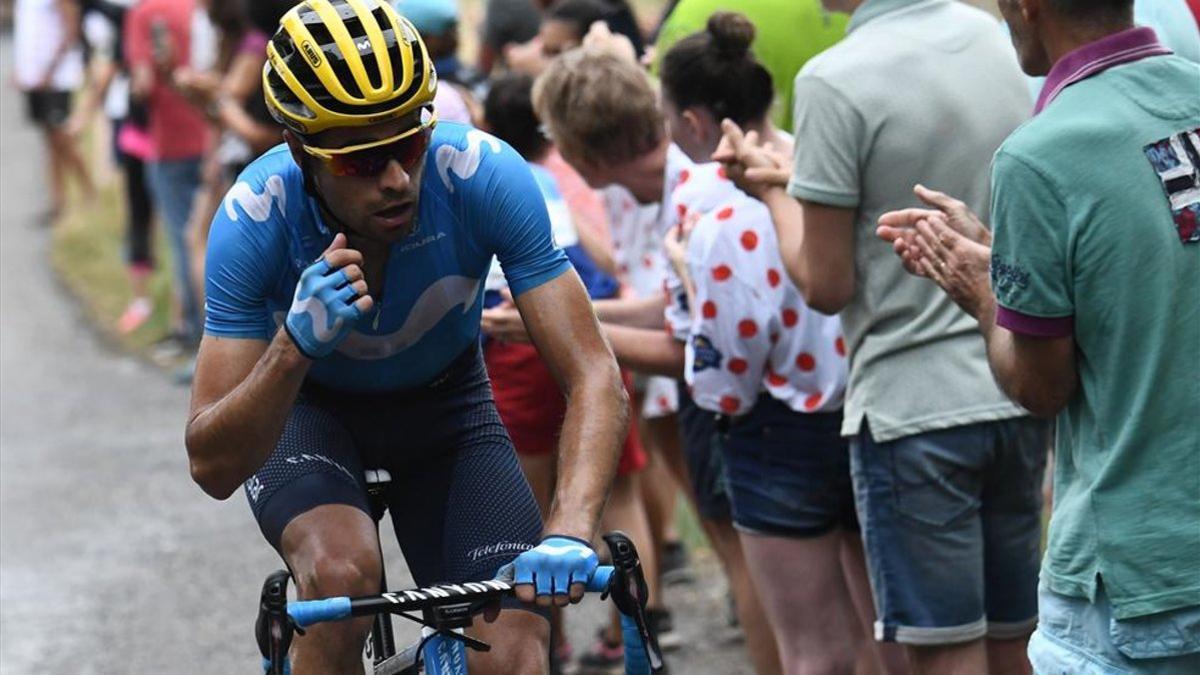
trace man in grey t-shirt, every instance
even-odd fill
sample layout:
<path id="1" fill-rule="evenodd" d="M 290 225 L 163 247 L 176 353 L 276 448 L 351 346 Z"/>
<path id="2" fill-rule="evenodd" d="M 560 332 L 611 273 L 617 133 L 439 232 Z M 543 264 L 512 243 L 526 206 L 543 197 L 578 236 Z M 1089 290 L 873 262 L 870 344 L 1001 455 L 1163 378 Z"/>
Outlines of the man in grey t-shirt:
<path id="1" fill-rule="evenodd" d="M 917 181 L 961 196 L 970 206 L 984 208 L 988 200 L 988 162 L 1001 141 L 1028 117 L 1032 104 L 1013 53 L 992 17 L 952 0 L 824 0 L 827 9 L 853 12 L 846 39 L 810 61 L 795 79 L 795 164 L 791 166 L 731 126 L 725 155 L 730 173 L 771 208 L 787 270 L 813 308 L 842 316 L 852 363 L 842 432 L 852 440 L 852 468 L 877 609 L 876 639 L 904 643 L 918 672 L 987 673 L 989 660 L 996 669 L 1027 668 L 1023 647 L 1036 622 L 1036 591 L 1040 526 L 1040 484 L 1045 460 L 1046 426 L 1006 399 L 990 376 L 984 346 L 972 320 L 928 281 L 908 276 L 888 245 L 873 235 L 880 213 L 917 204 L 910 187 Z M 743 177 L 746 167 L 758 167 L 753 181 Z"/>

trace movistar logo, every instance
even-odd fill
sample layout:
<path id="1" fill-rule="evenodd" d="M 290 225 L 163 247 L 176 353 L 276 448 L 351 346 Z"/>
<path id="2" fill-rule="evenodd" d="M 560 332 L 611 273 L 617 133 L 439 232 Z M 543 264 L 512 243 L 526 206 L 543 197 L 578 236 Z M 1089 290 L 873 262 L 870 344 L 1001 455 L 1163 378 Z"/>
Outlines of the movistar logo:
<path id="1" fill-rule="evenodd" d="M 370 50 L 371 46 L 369 39 L 365 39 L 356 43 L 356 47 L 362 52 L 367 52 Z"/>
<path id="2" fill-rule="evenodd" d="M 319 50 L 315 48 L 311 42 L 307 40 L 301 43 L 301 49 L 308 61 L 313 68 L 318 68 L 322 63 L 322 58 Z"/>

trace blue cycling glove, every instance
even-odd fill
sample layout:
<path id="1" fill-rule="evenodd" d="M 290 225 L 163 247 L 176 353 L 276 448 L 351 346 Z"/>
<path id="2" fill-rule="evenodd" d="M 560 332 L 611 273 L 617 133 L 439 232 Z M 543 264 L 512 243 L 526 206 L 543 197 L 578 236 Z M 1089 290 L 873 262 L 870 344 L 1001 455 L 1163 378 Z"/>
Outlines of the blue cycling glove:
<path id="1" fill-rule="evenodd" d="M 359 296 L 343 270 L 332 268 L 323 257 L 305 269 L 301 275 L 295 291 L 293 302 L 285 321 L 285 329 L 303 355 L 311 359 L 317 359 L 329 355 L 354 327 L 363 314 L 354 304 Z"/>
<path id="2" fill-rule="evenodd" d="M 534 584 L 537 596 L 560 594 L 567 594 L 572 583 L 586 584 L 598 566 L 598 558 L 590 543 L 577 538 L 560 535 L 548 535 L 534 548 L 524 552 L 513 561 L 515 585 Z"/>

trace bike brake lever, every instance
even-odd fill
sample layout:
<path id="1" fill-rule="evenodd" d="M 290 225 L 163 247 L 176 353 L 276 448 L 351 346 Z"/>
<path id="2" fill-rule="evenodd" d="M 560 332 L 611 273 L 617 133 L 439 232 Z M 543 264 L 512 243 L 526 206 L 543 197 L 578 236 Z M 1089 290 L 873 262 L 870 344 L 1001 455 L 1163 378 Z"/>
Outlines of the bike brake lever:
<path id="1" fill-rule="evenodd" d="M 648 587 L 636 548 L 630 538 L 622 532 L 616 531 L 602 535 L 611 555 L 614 574 L 606 591 L 622 614 L 633 618 L 647 653 L 652 671 L 659 672 L 664 668 L 662 655 L 656 637 L 650 629 L 645 614 L 645 609 L 648 599 Z"/>
<path id="2" fill-rule="evenodd" d="M 302 636 L 305 632 L 297 626 L 287 612 L 287 587 L 290 576 L 287 571 L 280 570 L 271 574 L 264 583 L 260 597 L 260 606 L 255 628 L 256 639 L 262 656 L 267 665 L 269 675 L 282 675 L 287 672 L 287 656 L 294 633 L 299 632 Z"/>

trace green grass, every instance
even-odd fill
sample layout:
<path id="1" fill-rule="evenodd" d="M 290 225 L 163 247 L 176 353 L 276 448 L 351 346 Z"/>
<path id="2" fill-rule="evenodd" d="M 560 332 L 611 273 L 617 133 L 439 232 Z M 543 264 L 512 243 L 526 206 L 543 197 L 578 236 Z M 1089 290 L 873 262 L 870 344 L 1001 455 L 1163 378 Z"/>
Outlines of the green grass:
<path id="1" fill-rule="evenodd" d="M 157 221 L 155 225 L 154 250 L 158 266 L 150 280 L 150 293 L 155 305 L 154 313 L 148 321 L 130 335 L 120 336 L 115 329 L 115 323 L 132 298 L 125 259 L 125 220 L 121 181 L 124 177 L 117 175 L 110 183 L 100 189 L 93 203 L 84 203 L 77 196 L 71 200 L 71 207 L 54 226 L 51 251 L 51 263 L 68 288 L 80 301 L 89 318 L 101 332 L 131 351 L 141 352 L 168 333 L 170 297 L 170 258 Z"/>
<path id="2" fill-rule="evenodd" d="M 709 543 L 696 515 L 685 498 L 680 498 L 677 502 L 675 518 L 677 528 L 680 538 L 685 544 L 689 550 L 708 549 Z"/>

